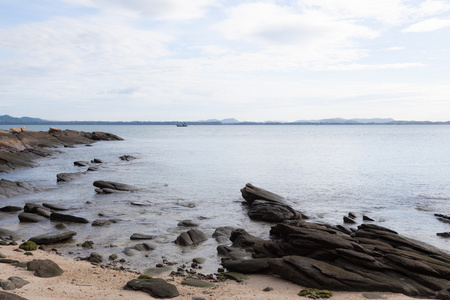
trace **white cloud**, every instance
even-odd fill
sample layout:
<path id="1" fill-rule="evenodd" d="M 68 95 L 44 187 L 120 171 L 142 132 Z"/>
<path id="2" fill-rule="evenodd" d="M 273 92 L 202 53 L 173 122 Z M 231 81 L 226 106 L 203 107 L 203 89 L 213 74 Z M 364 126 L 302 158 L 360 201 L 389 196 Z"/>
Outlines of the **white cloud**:
<path id="1" fill-rule="evenodd" d="M 450 27 L 450 18 L 448 19 L 432 18 L 414 24 L 410 26 L 403 30 L 403 32 L 427 32 L 434 31 Z"/>
<path id="2" fill-rule="evenodd" d="M 106 11 L 112 11 L 116 14 L 132 15 L 148 17 L 158 20 L 179 20 L 177 21 L 199 18 L 204 16 L 208 7 L 216 5 L 216 0 L 192 0 L 188 1 L 172 0 L 66 0 L 64 1 L 80 5 L 91 6 L 99 8 Z"/>

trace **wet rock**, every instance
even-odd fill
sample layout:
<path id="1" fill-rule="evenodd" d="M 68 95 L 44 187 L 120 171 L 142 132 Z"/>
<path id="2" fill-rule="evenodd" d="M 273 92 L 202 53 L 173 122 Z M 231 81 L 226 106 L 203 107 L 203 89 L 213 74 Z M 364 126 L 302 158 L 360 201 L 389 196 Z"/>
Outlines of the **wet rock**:
<path id="1" fill-rule="evenodd" d="M 445 238 L 450 238 L 450 232 L 444 232 L 440 233 L 438 233 L 435 235 Z"/>
<path id="2" fill-rule="evenodd" d="M 359 216 L 354 212 L 349 212 L 348 214 L 348 218 L 353 219 L 355 219 Z"/>
<path id="3" fill-rule="evenodd" d="M 356 224 L 357 222 L 353 219 L 346 216 L 343 217 L 343 222 L 347 224 Z"/>
<path id="4" fill-rule="evenodd" d="M 25 194 L 29 194 L 41 191 L 45 190 L 44 189 L 35 185 L 25 182 L 16 182 L 4 179 L 0 179 L 0 199 L 3 199 L 12 197 Z M 2 153 L 0 150 L 0 172 L 2 172 L 1 169 L 1 164 L 2 158 L 1 159 Z"/>
<path id="5" fill-rule="evenodd" d="M 434 214 L 437 218 L 440 221 L 446 223 L 450 223 L 450 216 L 448 215 L 438 214 Z"/>
<path id="6" fill-rule="evenodd" d="M 124 156 L 120 156 L 119 158 L 124 161 L 130 161 L 136 159 L 136 157 L 129 155 L 122 155 Z"/>
<path id="7" fill-rule="evenodd" d="M 190 231 L 184 232 L 178 236 L 175 242 L 177 244 L 181 246 L 186 246 L 195 245 L 207 240 L 208 238 L 202 231 L 195 229 L 191 229 Z"/>
<path id="8" fill-rule="evenodd" d="M 95 252 L 92 252 L 89 256 L 84 259 L 92 263 L 101 263 L 103 260 L 102 256 L 99 254 Z"/>
<path id="9" fill-rule="evenodd" d="M 363 221 L 375 221 L 375 220 L 365 215 L 363 215 Z"/>
<path id="10" fill-rule="evenodd" d="M 79 223 L 89 223 L 89 221 L 87 219 L 70 215 L 58 213 L 53 212 L 50 216 L 50 219 L 54 221 L 70 222 Z"/>
<path id="11" fill-rule="evenodd" d="M 80 177 L 85 172 L 76 172 L 74 173 L 60 173 L 56 175 L 57 179 L 57 182 L 68 182 L 76 179 Z"/>
<path id="12" fill-rule="evenodd" d="M 155 249 L 156 247 L 153 245 L 152 245 L 145 243 L 140 243 L 142 244 L 137 244 L 132 248 L 138 251 L 151 251 Z"/>
<path id="13" fill-rule="evenodd" d="M 88 168 L 87 171 L 92 172 L 97 171 L 100 169 L 98 167 L 94 167 L 92 166 Z"/>
<path id="14" fill-rule="evenodd" d="M 92 226 L 107 226 L 112 224 L 113 223 L 109 220 L 99 219 L 92 221 Z"/>
<path id="15" fill-rule="evenodd" d="M 93 248 L 94 242 L 92 241 L 85 241 L 81 246 L 84 248 Z"/>
<path id="16" fill-rule="evenodd" d="M 29 261 L 26 268 L 30 271 L 35 271 L 34 275 L 38 277 L 48 278 L 62 275 L 64 271 L 54 262 L 50 260 L 46 259 L 48 260 L 34 260 L 30 262 Z"/>
<path id="17" fill-rule="evenodd" d="M 22 222 L 39 222 L 49 220 L 45 217 L 37 214 L 31 213 L 25 213 L 26 212 L 18 214 L 18 217 L 21 223 Z"/>
<path id="18" fill-rule="evenodd" d="M 48 203 L 44 203 L 41 205 L 52 210 L 59 211 L 65 211 L 70 209 L 59 205 L 57 205 Z"/>
<path id="19" fill-rule="evenodd" d="M 230 242 L 229 237 L 230 239 L 231 233 L 232 231 L 236 229 L 236 228 L 230 226 L 226 226 L 224 227 L 218 227 L 212 235 L 212 237 L 214 237 L 218 243 L 223 244 Z"/>
<path id="20" fill-rule="evenodd" d="M 21 207 L 13 206 L 6 206 L 1 208 L 0 207 L 0 211 L 3 212 L 14 212 L 21 211 L 22 209 Z"/>
<path id="21" fill-rule="evenodd" d="M 132 240 L 141 240 L 154 239 L 155 237 L 154 235 L 150 235 L 137 233 L 135 233 L 130 236 L 131 241 Z"/>
<path id="22" fill-rule="evenodd" d="M 301 213 L 293 209 L 282 196 L 273 193 L 263 189 L 256 187 L 249 183 L 241 190 L 242 197 L 250 204 L 250 208 L 248 214 L 251 219 L 269 222 L 282 222 L 285 220 L 294 220 L 301 219 L 302 217 Z"/>
<path id="23" fill-rule="evenodd" d="M 156 298 L 173 298 L 179 296 L 179 293 L 175 285 L 168 283 L 163 279 L 159 278 L 154 278 L 152 279 L 134 279 L 128 282 L 125 288 L 129 289 L 138 290 L 145 292 Z"/>
<path id="24" fill-rule="evenodd" d="M 94 182 L 93 185 L 99 189 L 96 189 L 96 192 L 100 193 L 104 193 L 123 192 L 130 192 L 139 190 L 139 188 L 131 185 L 115 182 L 107 181 L 103 181 L 99 180 Z"/>
<path id="25" fill-rule="evenodd" d="M 182 220 L 184 221 L 180 221 L 177 225 L 181 227 L 195 227 L 199 226 L 199 224 L 194 222 L 191 220 Z"/>
<path id="26" fill-rule="evenodd" d="M 86 161 L 75 161 L 74 164 L 76 166 L 82 167 L 86 167 L 90 165 L 90 162 Z"/>
<path id="27" fill-rule="evenodd" d="M 67 240 L 70 239 L 77 234 L 75 231 L 63 231 L 65 232 L 55 231 L 57 232 L 52 232 L 30 238 L 29 241 L 32 241 L 39 245 L 46 244 L 52 244 L 62 242 Z"/>
<path id="28" fill-rule="evenodd" d="M 94 159 L 90 161 L 93 163 L 100 164 L 104 162 L 100 159 L 96 158 L 94 158 Z"/>

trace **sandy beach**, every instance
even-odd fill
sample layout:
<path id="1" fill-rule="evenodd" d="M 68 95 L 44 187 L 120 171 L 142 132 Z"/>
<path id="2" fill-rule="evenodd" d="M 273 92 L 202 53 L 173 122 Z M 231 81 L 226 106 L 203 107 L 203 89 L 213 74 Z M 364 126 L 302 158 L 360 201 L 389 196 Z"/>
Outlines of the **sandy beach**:
<path id="1" fill-rule="evenodd" d="M 56 299 L 106 299 L 110 300 L 119 299 L 154 299 L 150 295 L 139 291 L 124 290 L 123 286 L 130 280 L 136 278 L 138 274 L 125 271 L 118 271 L 93 265 L 85 261 L 78 261 L 48 252 L 40 250 L 33 251 L 34 256 L 25 256 L 23 252 L 14 251 L 18 246 L 0 246 L 0 252 L 8 258 L 20 261 L 29 261 L 33 259 L 49 259 L 57 263 L 65 271 L 60 277 L 42 278 L 34 276 L 33 272 L 7 264 L 2 264 L 0 271 L 0 279 L 6 279 L 12 276 L 18 276 L 30 282 L 30 283 L 17 290 L 7 291 L 31 300 Z M 176 285 L 180 293 L 175 299 L 260 299 L 268 300 L 283 299 L 302 299 L 298 294 L 303 287 L 272 276 L 264 275 L 252 275 L 245 282 L 240 283 L 230 280 L 223 282 L 217 283 L 215 288 L 202 288 L 185 286 L 181 284 L 182 278 L 163 277 L 168 281 Z M 339 292 L 332 291 L 333 295 L 332 299 L 340 300 L 375 299 L 415 299 L 401 294 L 383 293 Z M 274 290 L 267 292 L 262 290 L 269 286 Z"/>

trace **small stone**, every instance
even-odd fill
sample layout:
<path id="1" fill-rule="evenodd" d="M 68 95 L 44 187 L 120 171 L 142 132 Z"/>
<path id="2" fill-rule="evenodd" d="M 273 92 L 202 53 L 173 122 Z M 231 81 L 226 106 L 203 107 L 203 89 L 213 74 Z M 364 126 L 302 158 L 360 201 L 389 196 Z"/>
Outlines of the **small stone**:
<path id="1" fill-rule="evenodd" d="M 81 246 L 84 248 L 93 248 L 93 246 L 94 242 L 92 241 L 85 241 Z"/>
<path id="2" fill-rule="evenodd" d="M 115 260 L 119 257 L 115 254 L 112 254 L 109 256 L 109 260 Z"/>
<path id="3" fill-rule="evenodd" d="M 267 287 L 263 289 L 264 292 L 268 292 L 273 290 L 273 288 L 271 287 Z"/>

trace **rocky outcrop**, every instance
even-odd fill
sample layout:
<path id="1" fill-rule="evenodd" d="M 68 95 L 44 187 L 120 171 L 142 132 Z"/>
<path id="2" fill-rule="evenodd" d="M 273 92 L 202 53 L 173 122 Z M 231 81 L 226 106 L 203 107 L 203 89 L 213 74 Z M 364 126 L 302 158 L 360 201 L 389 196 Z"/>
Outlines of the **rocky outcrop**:
<path id="1" fill-rule="evenodd" d="M 35 166 L 34 161 L 38 159 L 55 153 L 54 148 L 63 147 L 72 147 L 79 144 L 90 144 L 100 140 L 109 141 L 118 141 L 123 139 L 113 134 L 101 132 L 85 132 L 70 130 L 62 130 L 55 128 L 50 128 L 49 132 L 33 131 L 23 127 L 19 128 L 13 128 L 9 131 L 0 131 L 0 172 L 10 172 L 18 169 L 27 168 Z"/>
<path id="2" fill-rule="evenodd" d="M 2 199 L 11 197 L 24 194 L 29 194 L 41 191 L 43 191 L 43 189 L 32 184 L 25 182 L 16 182 L 4 179 L 0 179 L 0 199 Z M 0 156 L 0 158 L 0 173 L 1 171 L 1 166 L 2 160 Z M 0 151 L 0 155 L 1 157 L 1 153 Z"/>
<path id="3" fill-rule="evenodd" d="M 231 234 L 232 247 L 222 245 L 218 247 L 219 254 L 223 255 L 222 264 L 227 270 L 245 273 L 271 273 L 303 286 L 314 288 L 350 291 L 370 291 L 402 293 L 406 295 L 416 297 L 439 298 L 449 294 L 450 282 L 450 254 L 427 244 L 402 236 L 392 230 L 373 224 L 363 224 L 353 231 L 346 231 L 336 226 L 327 226 L 296 219 L 297 220 L 286 220 L 273 226 L 270 232 L 271 240 L 264 240 L 253 236 L 242 229 L 236 229 Z M 279 198 L 269 192 L 247 188 L 242 192 L 245 200 L 255 203 L 261 198 L 265 201 L 278 203 Z M 238 256 L 249 252 L 254 259 Z M 348 218 L 352 219 L 350 213 Z"/>
<path id="4" fill-rule="evenodd" d="M 285 220 L 297 220 L 302 218 L 301 213 L 293 209 L 282 196 L 273 193 L 263 189 L 253 186 L 252 184 L 248 183 L 241 191 L 243 198 L 247 201 L 250 206 L 248 214 L 251 219 L 269 222 L 281 222 Z"/>

